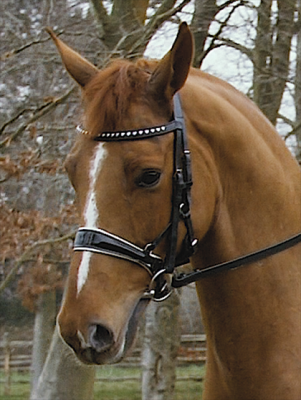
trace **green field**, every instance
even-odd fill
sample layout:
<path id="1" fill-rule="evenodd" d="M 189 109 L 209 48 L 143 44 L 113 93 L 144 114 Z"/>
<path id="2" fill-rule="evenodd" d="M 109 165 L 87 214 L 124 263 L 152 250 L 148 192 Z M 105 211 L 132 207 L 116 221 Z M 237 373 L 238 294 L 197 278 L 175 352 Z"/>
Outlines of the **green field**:
<path id="1" fill-rule="evenodd" d="M 107 366 L 98 368 L 96 381 L 94 389 L 94 400 L 141 400 L 140 377 L 141 372 L 139 368 L 124 368 L 113 366 Z M 202 383 L 200 379 L 204 374 L 204 367 L 192 365 L 177 368 L 177 378 L 174 400 L 179 400 L 185 398 L 191 400 L 200 400 L 202 391 Z M 10 396 L 4 394 L 4 384 L 1 382 L 0 391 L 0 400 L 28 400 L 30 388 L 29 385 L 29 374 L 13 373 L 11 377 L 11 392 Z M 0 374 L 0 379 L 3 383 L 3 374 Z"/>

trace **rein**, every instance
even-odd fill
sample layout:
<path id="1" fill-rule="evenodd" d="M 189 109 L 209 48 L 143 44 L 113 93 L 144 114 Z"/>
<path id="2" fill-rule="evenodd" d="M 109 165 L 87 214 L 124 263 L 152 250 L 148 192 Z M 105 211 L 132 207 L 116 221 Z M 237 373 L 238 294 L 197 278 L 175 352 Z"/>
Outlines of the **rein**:
<path id="1" fill-rule="evenodd" d="M 184 119 L 179 94 L 174 95 L 174 120 L 164 125 L 152 127 L 144 129 L 109 132 L 104 132 L 95 137 L 94 141 L 118 141 L 141 140 L 174 132 L 174 161 L 172 203 L 170 222 L 161 234 L 152 242 L 141 248 L 129 241 L 102 229 L 81 227 L 76 234 L 74 246 L 74 251 L 90 251 L 124 259 L 137 264 L 147 270 L 151 277 L 151 281 L 148 290 L 143 296 L 158 301 L 162 301 L 170 295 L 173 288 L 178 288 L 207 277 L 252 263 L 256 262 L 290 248 L 301 242 L 301 233 L 277 244 L 246 255 L 230 261 L 191 272 L 175 275 L 175 268 L 188 263 L 191 256 L 195 253 L 198 241 L 194 236 L 190 212 L 192 179 L 190 153 L 188 146 Z M 178 226 L 180 221 L 184 222 L 186 229 L 186 234 L 181 247 L 180 254 L 176 254 L 178 234 Z M 166 236 L 167 252 L 165 259 L 153 253 L 155 249 Z M 83 134 L 90 134 L 87 130 L 77 126 L 78 131 Z M 166 274 L 172 275 L 171 284 L 166 281 Z"/>

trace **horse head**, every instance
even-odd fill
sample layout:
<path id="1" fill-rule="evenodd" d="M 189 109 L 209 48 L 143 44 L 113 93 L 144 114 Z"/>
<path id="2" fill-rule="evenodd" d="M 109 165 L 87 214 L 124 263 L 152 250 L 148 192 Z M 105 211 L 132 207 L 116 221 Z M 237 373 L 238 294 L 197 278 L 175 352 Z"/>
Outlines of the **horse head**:
<path id="1" fill-rule="evenodd" d="M 81 87 L 85 110 L 83 128 L 65 163 L 69 177 L 77 195 L 81 225 L 92 230 L 100 228 L 141 248 L 155 240 L 166 228 L 170 222 L 174 157 L 174 146 L 173 135 L 155 136 L 147 140 L 108 142 L 95 140 L 101 132 L 137 130 L 153 126 L 163 126 L 173 119 L 173 97 L 183 86 L 189 73 L 193 46 L 191 34 L 186 24 L 182 24 L 172 49 L 160 62 L 148 62 L 143 60 L 133 63 L 123 60 L 115 61 L 103 70 L 99 70 L 65 44 L 49 30 L 68 72 Z M 132 345 L 140 315 L 149 301 L 143 297 L 152 279 L 148 270 L 128 260 L 83 250 L 73 253 L 66 291 L 58 319 L 61 335 L 83 362 L 100 364 L 118 362 Z M 164 258 L 166 254 L 166 240 L 162 239 L 155 250 L 157 255 Z M 179 226 L 177 252 L 185 236 L 185 228 L 183 222 Z"/>

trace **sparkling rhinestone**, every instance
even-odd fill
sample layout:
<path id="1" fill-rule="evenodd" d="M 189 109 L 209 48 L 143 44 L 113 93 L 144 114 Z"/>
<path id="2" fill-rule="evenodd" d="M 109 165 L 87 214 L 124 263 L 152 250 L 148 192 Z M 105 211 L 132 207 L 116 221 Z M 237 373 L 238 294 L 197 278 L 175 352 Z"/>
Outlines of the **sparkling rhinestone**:
<path id="1" fill-rule="evenodd" d="M 163 125 L 161 128 L 162 131 L 165 131 L 166 129 L 165 125 L 164 127 Z"/>
<path id="2" fill-rule="evenodd" d="M 138 132 L 140 136 L 141 135 L 143 134 L 143 130 L 139 130 Z"/>
<path id="3" fill-rule="evenodd" d="M 154 133 L 156 131 L 154 130 L 156 129 L 152 128 L 150 129 L 151 133 Z"/>
<path id="4" fill-rule="evenodd" d="M 130 131 L 126 133 L 128 137 L 130 137 L 132 133 L 131 131 Z"/>
<path id="5" fill-rule="evenodd" d="M 137 131 L 133 131 L 132 134 L 134 136 L 138 135 L 137 134 Z"/>
<path id="6" fill-rule="evenodd" d="M 125 136 L 125 132 L 121 132 L 121 136 L 124 137 Z"/>
<path id="7" fill-rule="evenodd" d="M 145 129 L 144 133 L 145 131 L 145 134 L 149 134 L 149 129 Z"/>
<path id="8" fill-rule="evenodd" d="M 160 132 L 160 128 L 158 126 L 156 129 L 157 132 Z"/>

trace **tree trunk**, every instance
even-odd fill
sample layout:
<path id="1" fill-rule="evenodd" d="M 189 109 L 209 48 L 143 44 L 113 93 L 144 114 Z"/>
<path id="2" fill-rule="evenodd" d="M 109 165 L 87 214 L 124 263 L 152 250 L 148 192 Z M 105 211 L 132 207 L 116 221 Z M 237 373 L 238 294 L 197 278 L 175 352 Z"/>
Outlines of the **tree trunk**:
<path id="1" fill-rule="evenodd" d="M 254 100 L 259 107 L 275 126 L 278 114 L 281 103 L 289 71 L 291 42 L 294 31 L 294 15 L 296 4 L 296 0 L 278 0 L 278 10 L 277 23 L 273 23 L 271 14 L 272 0 L 262 0 L 258 10 L 258 16 L 257 33 L 255 41 L 255 46 L 253 54 L 254 68 L 253 84 L 254 90 Z"/>
<path id="2" fill-rule="evenodd" d="M 296 64 L 295 85 L 295 99 L 296 121 L 296 126 L 295 131 L 297 146 L 296 152 L 296 156 L 301 164 L 301 29 L 300 29 L 297 36 Z M 301 0 L 298 0 L 298 4 L 299 22 L 301 19 Z"/>
<path id="3" fill-rule="evenodd" d="M 148 307 L 146 315 L 146 319 L 144 341 L 142 351 L 142 400 L 169 400 L 173 399 L 175 385 L 176 365 L 176 359 L 180 335 L 178 328 L 178 318 L 180 301 L 179 300 L 179 292 L 175 291 L 168 299 L 161 303 L 152 302 Z"/>
<path id="4" fill-rule="evenodd" d="M 195 9 L 191 25 L 191 28 L 194 35 L 195 48 L 195 52 L 194 56 L 193 67 L 200 68 L 203 60 L 205 43 L 207 39 L 210 26 L 212 23 L 218 10 L 218 8 L 216 4 L 216 0 L 205 0 L 201 1 L 195 1 Z"/>
<path id="5" fill-rule="evenodd" d="M 56 295 L 55 291 L 42 293 L 40 296 L 37 307 L 37 311 L 35 317 L 34 332 L 32 356 L 31 373 L 31 391 L 34 392 L 38 382 L 39 377 L 42 371 L 52 339 L 55 324 L 56 312 Z"/>
<path id="6" fill-rule="evenodd" d="M 93 392 L 95 371 L 95 367 L 87 366 L 79 362 L 73 352 L 61 339 L 56 328 L 53 337 L 50 349 L 41 375 L 40 376 L 36 390 L 32 394 L 30 400 L 91 400 L 93 397 Z"/>

